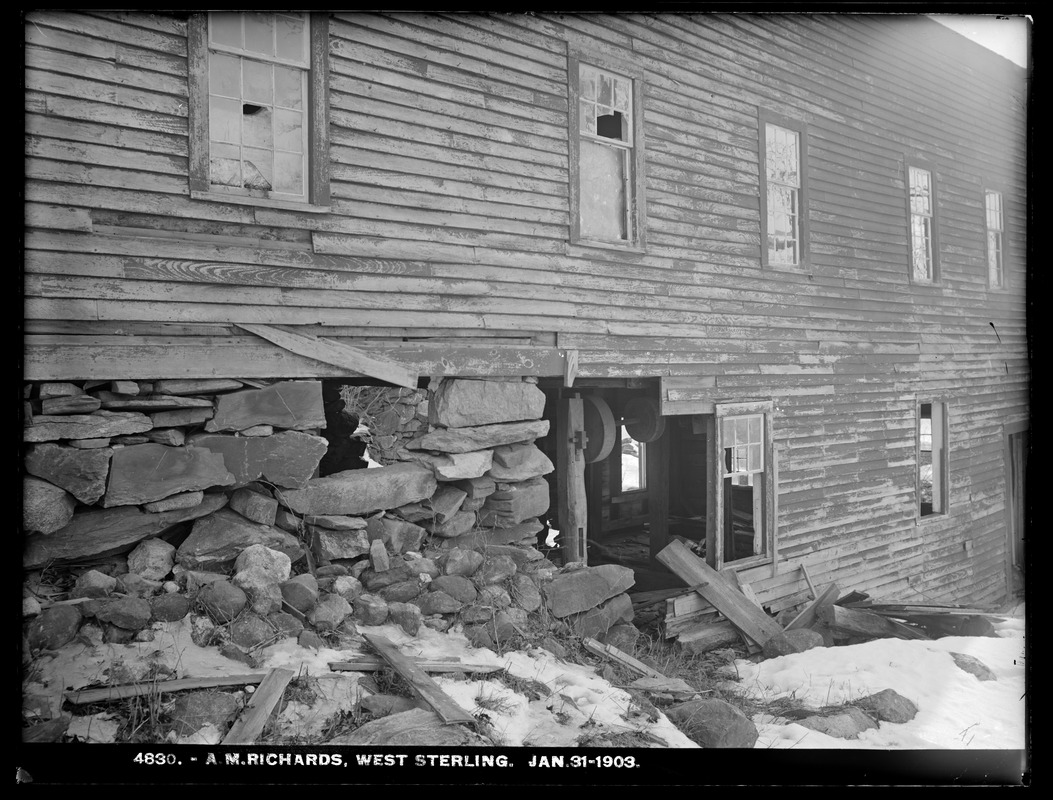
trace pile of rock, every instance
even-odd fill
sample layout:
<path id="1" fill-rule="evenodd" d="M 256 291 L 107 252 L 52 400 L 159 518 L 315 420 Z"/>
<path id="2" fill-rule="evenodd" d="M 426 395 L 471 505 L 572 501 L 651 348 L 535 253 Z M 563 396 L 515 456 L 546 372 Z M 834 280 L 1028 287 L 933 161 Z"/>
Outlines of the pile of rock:
<path id="1" fill-rule="evenodd" d="M 380 457 L 396 445 L 397 463 L 315 477 L 326 446 L 320 382 L 292 380 L 254 388 L 237 381 L 165 381 L 39 385 L 27 411 L 25 505 L 28 635 L 30 648 L 55 649 L 79 634 L 91 641 L 149 640 L 152 624 L 192 615 L 196 642 L 220 644 L 233 657 L 252 662 L 252 652 L 278 638 L 296 635 L 304 645 L 321 646 L 326 638 L 355 635 L 357 625 L 396 623 L 413 636 L 422 624 L 442 631 L 457 623 L 477 645 L 492 647 L 532 628 L 530 615 L 539 612 L 583 636 L 632 638 L 631 570 L 614 566 L 556 568 L 533 546 L 550 499 L 546 476 L 554 467 L 533 442 L 548 432 L 543 393 L 529 380 L 434 380 L 428 392 L 399 393 Z M 95 561 L 94 569 L 80 570 L 69 602 L 37 614 L 41 567 Z M 399 390 L 373 387 L 375 396 Z"/>

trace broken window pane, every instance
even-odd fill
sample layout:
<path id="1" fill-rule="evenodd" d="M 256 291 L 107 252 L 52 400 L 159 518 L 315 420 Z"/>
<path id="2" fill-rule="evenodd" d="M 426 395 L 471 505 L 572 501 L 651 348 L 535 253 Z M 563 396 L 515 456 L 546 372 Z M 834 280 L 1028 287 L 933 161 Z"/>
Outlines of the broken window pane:
<path id="1" fill-rule="evenodd" d="M 583 139 L 581 143 L 580 176 L 580 228 L 582 236 L 602 240 L 627 240 L 626 217 L 626 155 L 623 149 L 604 146 Z"/>

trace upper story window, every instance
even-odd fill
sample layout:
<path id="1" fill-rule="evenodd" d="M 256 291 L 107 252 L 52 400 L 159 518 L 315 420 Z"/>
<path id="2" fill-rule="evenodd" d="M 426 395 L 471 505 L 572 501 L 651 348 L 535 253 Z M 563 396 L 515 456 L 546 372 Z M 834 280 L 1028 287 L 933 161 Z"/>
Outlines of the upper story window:
<path id="1" fill-rule="evenodd" d="M 762 118 L 762 234 L 764 261 L 766 265 L 793 266 L 802 264 L 805 258 L 805 188 L 803 158 L 805 136 L 804 131 L 766 120 Z"/>
<path id="2" fill-rule="evenodd" d="M 929 170 L 914 166 L 908 166 L 908 190 L 910 225 L 910 246 L 911 274 L 914 281 L 921 283 L 934 283 L 938 278 L 935 237 L 935 195 L 933 173 Z"/>
<path id="3" fill-rule="evenodd" d="M 327 64 L 328 30 L 325 16 L 293 12 L 271 13 L 214 12 L 193 17 L 190 31 L 191 189 L 196 194 L 229 201 L 300 207 L 328 204 Z"/>
<path id="4" fill-rule="evenodd" d="M 1005 279 L 1003 257 L 1003 215 L 1002 194 L 996 191 L 986 190 L 985 196 L 986 231 L 987 237 L 987 260 L 989 285 L 994 288 L 1002 288 L 1005 284 Z"/>
<path id="5" fill-rule="evenodd" d="M 572 127 L 571 158 L 571 238 L 573 242 L 643 248 L 643 207 L 642 178 L 643 170 L 641 81 L 634 70 L 613 69 L 571 56 L 570 94 Z"/>

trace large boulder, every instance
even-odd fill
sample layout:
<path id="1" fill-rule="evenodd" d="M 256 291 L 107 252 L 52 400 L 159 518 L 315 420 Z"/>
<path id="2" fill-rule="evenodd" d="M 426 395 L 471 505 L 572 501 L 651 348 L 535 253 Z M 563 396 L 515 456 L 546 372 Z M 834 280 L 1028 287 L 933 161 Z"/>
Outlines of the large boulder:
<path id="1" fill-rule="evenodd" d="M 79 609 L 74 605 L 52 606 L 33 620 L 29 627 L 27 635 L 29 645 L 34 649 L 56 650 L 73 640 L 77 633 L 83 618 Z"/>
<path id="2" fill-rule="evenodd" d="M 428 498 L 436 491 L 437 483 L 431 471 L 419 465 L 409 463 L 370 469 L 349 470 L 326 477 L 311 479 L 303 489 L 279 492 L 278 499 L 283 505 L 298 514 L 319 515 L 353 515 L 394 508 Z"/>
<path id="3" fill-rule="evenodd" d="M 741 710 L 726 702 L 715 698 L 709 699 L 691 700 L 668 709 L 666 713 L 670 720 L 691 739 L 705 748 L 753 748 L 759 736 L 756 726 Z"/>
<path id="4" fill-rule="evenodd" d="M 628 594 L 622 593 L 588 611 L 566 617 L 576 635 L 584 637 L 598 638 L 606 634 L 617 625 L 631 622 L 634 616 L 633 606 Z"/>
<path id="5" fill-rule="evenodd" d="M 215 486 L 228 486 L 234 482 L 234 477 L 225 467 L 222 456 L 200 447 L 172 447 L 150 443 L 115 449 L 111 462 L 109 483 L 101 505 L 108 507 L 146 503 L 162 499 L 178 493 L 205 489 Z"/>
<path id="6" fill-rule="evenodd" d="M 190 444 L 222 454 L 226 467 L 235 477 L 234 486 L 240 487 L 257 480 L 264 479 L 282 488 L 295 489 L 303 488 L 311 478 L 327 450 L 328 443 L 324 438 L 299 431 L 283 431 L 270 436 L 256 437 L 215 434 L 199 434 L 191 437 Z"/>
<path id="7" fill-rule="evenodd" d="M 875 729 L 879 726 L 869 715 L 859 708 L 852 706 L 846 706 L 842 712 L 824 715 L 813 715 L 797 721 L 802 726 L 836 738 L 849 739 L 857 739 L 860 733 L 870 729 Z"/>
<path id="8" fill-rule="evenodd" d="M 253 545 L 261 545 L 286 554 L 292 562 L 298 560 L 302 554 L 297 538 L 279 529 L 253 523 L 236 513 L 225 508 L 213 514 L 195 521 L 191 533 L 178 549 L 176 555 L 177 562 L 186 569 L 219 571 L 233 564 L 242 551 Z"/>
<path id="9" fill-rule="evenodd" d="M 28 452 L 24 463 L 26 472 L 64 489 L 75 497 L 79 502 L 90 505 L 99 500 L 105 492 L 110 461 L 113 451 L 109 448 L 87 450 L 63 446 L 53 443 L 42 443 L 35 446 Z"/>
<path id="10" fill-rule="evenodd" d="M 195 508 L 158 513 L 146 513 L 135 507 L 123 507 L 111 509 L 86 511 L 76 514 L 67 526 L 49 536 L 35 535 L 27 537 L 23 555 L 23 566 L 28 569 L 39 568 L 48 563 L 67 564 L 124 552 L 142 540 L 162 535 L 184 522 L 209 515 L 222 508 L 227 502 L 227 495 L 218 493 L 204 495 L 203 501 Z"/>
<path id="11" fill-rule="evenodd" d="M 434 387 L 429 403 L 429 421 L 434 425 L 450 428 L 467 427 L 526 420 L 537 420 L 542 417 L 545 404 L 545 395 L 536 385 L 521 381 L 503 380 L 443 379 Z"/>
<path id="12" fill-rule="evenodd" d="M 215 415 L 205 426 L 208 432 L 227 431 L 239 431 L 258 425 L 271 425 L 277 428 L 299 430 L 320 429 L 326 426 L 320 381 L 284 381 L 264 388 L 238 391 L 218 396 L 215 405 Z"/>
<path id="13" fill-rule="evenodd" d="M 870 716 L 877 720 L 895 723 L 903 723 L 911 721 L 917 715 L 918 709 L 913 702 L 891 689 L 886 689 L 851 702 L 851 705 L 861 708 Z"/>
<path id="14" fill-rule="evenodd" d="M 61 488 L 47 481 L 28 476 L 23 478 L 23 494 L 22 521 L 24 530 L 28 533 L 51 534 L 65 527 L 73 519 L 76 502 L 74 497 Z"/>
<path id="15" fill-rule="evenodd" d="M 636 582 L 632 569 L 618 565 L 608 564 L 560 573 L 544 586 L 543 591 L 549 611 L 558 619 L 594 608 L 604 601 L 627 591 Z"/>
<path id="16" fill-rule="evenodd" d="M 520 422 L 453 428 L 438 428 L 406 444 L 409 450 L 427 450 L 445 453 L 463 453 L 488 449 L 523 442 L 529 442 L 547 435 L 550 425 L 549 420 L 533 420 Z"/>

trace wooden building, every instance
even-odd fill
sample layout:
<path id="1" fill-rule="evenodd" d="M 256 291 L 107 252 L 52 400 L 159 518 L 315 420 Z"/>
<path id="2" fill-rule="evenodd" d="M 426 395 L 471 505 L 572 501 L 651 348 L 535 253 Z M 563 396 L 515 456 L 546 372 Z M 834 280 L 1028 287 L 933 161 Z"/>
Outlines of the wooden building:
<path id="1" fill-rule="evenodd" d="M 537 378 L 548 399 L 553 498 L 569 557 L 584 556 L 584 544 L 645 530 L 653 555 L 675 534 L 697 543 L 712 565 L 738 570 L 767 601 L 801 591 L 797 567 L 806 563 L 812 578 L 894 599 L 981 603 L 1001 600 L 1022 557 L 1029 387 L 1026 305 L 1028 72 L 922 16 L 782 15 L 183 14 L 54 10 L 25 18 L 24 378 L 28 381 L 205 378 L 315 378 L 426 386 L 429 376 Z"/>

